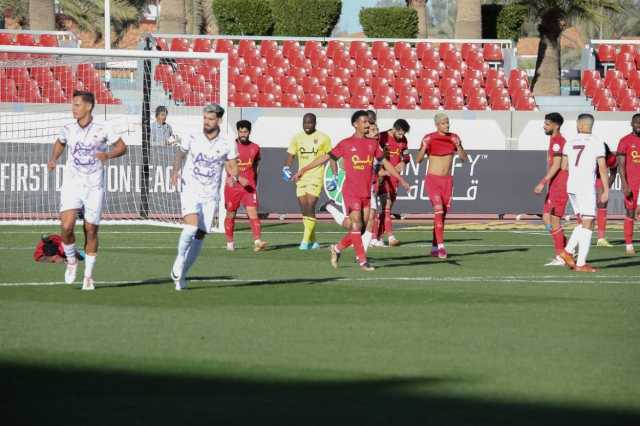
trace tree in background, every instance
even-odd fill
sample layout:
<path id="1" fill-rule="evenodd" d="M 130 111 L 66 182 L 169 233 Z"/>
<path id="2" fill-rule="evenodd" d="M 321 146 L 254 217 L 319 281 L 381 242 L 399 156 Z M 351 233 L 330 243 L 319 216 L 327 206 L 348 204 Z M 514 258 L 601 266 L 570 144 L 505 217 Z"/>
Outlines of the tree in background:
<path id="1" fill-rule="evenodd" d="M 418 19 L 418 38 L 427 38 L 428 34 L 428 25 L 429 19 L 427 11 L 427 0 L 406 0 L 407 7 L 413 8 L 416 12 Z"/>
<path id="2" fill-rule="evenodd" d="M 622 11 L 619 1 L 609 0 L 575 0 L 571 1 L 557 0 L 518 0 L 514 3 L 526 6 L 530 15 L 534 17 L 538 23 L 538 30 L 540 38 L 534 76 L 531 84 L 533 93 L 539 95 L 560 96 L 560 77 L 561 61 L 560 38 L 563 32 L 569 25 L 573 21 L 580 19 L 586 22 L 599 23 L 604 17 L 603 12 L 607 11 L 616 12 Z"/>
<path id="3" fill-rule="evenodd" d="M 501 39 L 510 39 L 516 41 L 518 40 L 522 32 L 523 25 L 527 19 L 529 12 L 527 7 L 523 5 L 515 3 L 511 3 L 503 7 L 497 18 L 497 37 Z"/>
<path id="4" fill-rule="evenodd" d="M 465 39 L 478 39 L 482 37 L 481 14 L 481 0 L 457 0 L 457 9 L 455 29 L 455 37 Z"/>
<path id="5" fill-rule="evenodd" d="M 271 8 L 271 12 L 274 20 L 274 35 L 312 37 L 326 37 L 330 36 L 340 17 L 342 6 L 342 0 L 271 0 L 270 4 Z"/>
<path id="6" fill-rule="evenodd" d="M 412 8 L 400 7 L 396 7 L 382 8 L 375 7 L 371 8 L 361 8 L 359 15 L 360 22 L 367 37 L 374 38 L 416 38 L 418 31 L 418 19 L 416 11 Z"/>
<path id="7" fill-rule="evenodd" d="M 221 33 L 231 35 L 270 35 L 273 33 L 274 21 L 269 0 L 213 0 L 213 11 Z"/>

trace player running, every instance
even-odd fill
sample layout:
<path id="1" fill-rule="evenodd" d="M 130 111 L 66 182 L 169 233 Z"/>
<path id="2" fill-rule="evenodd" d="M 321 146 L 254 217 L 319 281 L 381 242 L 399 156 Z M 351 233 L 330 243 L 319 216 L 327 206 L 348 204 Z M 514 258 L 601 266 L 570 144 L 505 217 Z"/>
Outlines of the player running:
<path id="1" fill-rule="evenodd" d="M 177 291 L 186 289 L 186 275 L 200 253 L 205 235 L 213 231 L 214 221 L 218 214 L 220 188 L 226 167 L 232 186 L 240 185 L 245 186 L 249 185 L 249 181 L 238 173 L 238 154 L 236 144 L 220 133 L 219 123 L 224 114 L 224 109 L 216 103 L 203 107 L 203 132 L 190 135 L 181 142 L 174 161 L 171 179 L 173 185 L 177 186 L 179 179 L 182 185 L 181 195 L 181 208 L 184 226 L 178 241 L 177 255 L 170 273 Z"/>
<path id="2" fill-rule="evenodd" d="M 635 256 L 635 250 L 633 244 L 633 231 L 635 214 L 639 204 L 640 180 L 640 113 L 633 115 L 631 122 L 632 132 L 624 137 L 620 140 L 616 151 L 622 185 L 626 213 L 624 221 L 624 235 L 626 247 L 626 254 L 630 256 Z"/>
<path id="3" fill-rule="evenodd" d="M 604 143 L 592 134 L 594 118 L 591 114 L 580 114 L 577 119 L 577 136 L 566 143 L 563 149 L 563 167 L 568 169 L 567 191 L 574 212 L 579 221 L 572 233 L 566 246 L 566 250 L 561 255 L 568 266 L 578 272 L 597 272 L 597 269 L 586 263 L 587 258 L 591 243 L 593 222 L 596 212 L 596 191 L 595 186 L 596 170 L 599 171 L 603 190 L 599 201 L 603 203 L 608 201 L 609 191 L 608 174 L 605 159 Z M 572 259 L 577 247 L 578 249 L 577 263 Z"/>
<path id="4" fill-rule="evenodd" d="M 607 212 L 608 202 L 602 203 L 599 199 L 602 193 L 602 182 L 597 172 L 596 179 L 597 211 L 596 225 L 597 229 L 597 240 L 596 245 L 599 247 L 613 247 L 613 245 L 606 240 Z M 610 149 L 608 145 L 604 142 L 605 154 L 605 160 L 609 177 L 609 189 L 610 189 L 615 180 L 617 169 L 617 161 L 616 156 Z"/>
<path id="5" fill-rule="evenodd" d="M 567 187 L 568 171 L 562 168 L 562 153 L 566 141 L 560 132 L 564 120 L 561 114 L 555 112 L 545 115 L 544 128 L 545 135 L 550 136 L 548 154 L 547 173 L 534 189 L 534 193 L 541 194 L 548 183 L 548 190 L 545 198 L 543 212 L 543 221 L 553 240 L 556 257 L 544 266 L 564 266 L 565 262 L 562 257 L 565 248 L 566 238 L 561 223 L 561 219 L 564 214 L 568 200 Z"/>
<path id="6" fill-rule="evenodd" d="M 249 219 L 254 241 L 254 251 L 258 252 L 266 249 L 267 243 L 261 240 L 261 224 L 258 215 L 258 205 L 257 184 L 258 170 L 260 159 L 260 147 L 249 139 L 251 132 L 251 121 L 241 120 L 236 123 L 237 133 L 236 146 L 238 153 L 238 167 L 240 184 L 236 184 L 231 178 L 227 180 L 224 191 L 226 213 L 224 225 L 228 251 L 235 251 L 234 235 L 235 221 L 237 210 L 242 204 L 245 208 Z M 246 180 L 246 185 L 241 183 Z"/>
<path id="7" fill-rule="evenodd" d="M 55 171 L 56 162 L 67 146 L 67 158 L 64 170 L 60 201 L 61 234 L 66 261 L 65 282 L 70 284 L 75 281 L 78 262 L 76 253 L 74 229 L 76 221 L 77 212 L 82 209 L 84 222 L 83 227 L 85 238 L 85 266 L 82 290 L 94 290 L 93 271 L 98 250 L 98 233 L 105 192 L 104 164 L 109 160 L 125 155 L 127 148 L 123 140 L 117 135 L 113 133 L 103 124 L 94 122 L 92 112 L 95 105 L 95 97 L 93 93 L 85 91 L 73 91 L 72 112 L 75 122 L 64 126 L 54 144 L 48 163 L 48 171 Z"/>
<path id="8" fill-rule="evenodd" d="M 303 167 L 295 176 L 295 180 L 302 178 L 306 172 L 332 159 L 336 162 L 339 158 L 343 158 L 343 166 L 345 170 L 345 180 L 342 193 L 351 224 L 350 232 L 337 244 L 331 246 L 331 265 L 337 269 L 340 255 L 342 251 L 353 244 L 358 261 L 362 270 L 371 272 L 375 269 L 368 263 L 362 240 L 361 233 L 369 217 L 370 212 L 371 192 L 373 173 L 373 162 L 377 159 L 388 172 L 392 176 L 398 179 L 401 185 L 408 190 L 409 186 L 389 161 L 384 158 L 384 154 L 377 140 L 365 138 L 369 127 L 368 112 L 363 110 L 358 110 L 351 116 L 351 123 L 355 130 L 354 135 L 341 141 L 329 154 L 325 154 Z"/>
<path id="9" fill-rule="evenodd" d="M 403 171 L 405 166 L 410 160 L 406 135 L 410 130 L 409 123 L 403 119 L 399 119 L 394 122 L 393 128 L 379 134 L 380 145 L 384 152 L 386 157 L 399 173 Z M 398 181 L 382 170 L 382 180 L 379 191 L 381 207 L 379 215 L 379 222 L 375 238 L 377 241 L 381 241 L 383 232 L 387 234 L 388 242 L 389 246 L 398 246 L 400 242 L 393 233 L 392 209 L 397 196 Z"/>
<path id="10" fill-rule="evenodd" d="M 291 169 L 295 156 L 298 161 L 298 170 L 332 150 L 330 137 L 316 129 L 316 116 L 310 112 L 303 116 L 303 131 L 295 135 L 291 141 L 287 152 L 287 156 L 282 172 L 285 180 L 290 181 L 293 174 Z M 316 249 L 320 247 L 316 240 L 315 232 L 316 220 L 316 204 L 323 187 L 323 168 L 319 167 L 306 174 L 304 178 L 296 182 L 296 193 L 303 217 L 304 231 L 302 241 L 299 246 L 300 250 Z"/>
<path id="11" fill-rule="evenodd" d="M 427 155 L 429 159 L 427 173 L 425 177 L 425 186 L 434 210 L 434 223 L 431 256 L 436 256 L 442 259 L 447 259 L 447 253 L 444 243 L 444 231 L 446 214 L 451 205 L 453 193 L 453 185 L 452 170 L 454 155 L 458 155 L 462 162 L 468 161 L 468 157 L 457 134 L 449 132 L 450 124 L 448 116 L 443 113 L 437 113 L 434 118 L 437 131 L 426 135 L 422 140 L 420 149 L 417 155 L 416 162 L 420 164 Z"/>

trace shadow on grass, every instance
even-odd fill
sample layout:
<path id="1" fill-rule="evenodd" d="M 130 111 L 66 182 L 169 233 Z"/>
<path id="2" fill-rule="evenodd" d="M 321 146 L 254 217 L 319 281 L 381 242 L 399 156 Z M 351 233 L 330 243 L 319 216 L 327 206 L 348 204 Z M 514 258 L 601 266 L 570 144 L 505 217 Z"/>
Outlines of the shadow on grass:
<path id="1" fill-rule="evenodd" d="M 529 251 L 529 248 L 514 248 L 510 249 L 494 249 L 475 251 L 460 253 L 449 253 L 449 257 L 458 257 L 469 256 L 482 255 L 499 254 L 520 252 L 520 253 Z"/>
<path id="2" fill-rule="evenodd" d="M 49 368 L 4 362 L 0 364 L 0 374 L 8 397 L 3 400 L 3 423 L 9 425 L 25 424 L 50 425 L 120 425 L 129 424 L 162 425 L 450 425 L 511 425 L 518 426 L 639 424 L 640 412 L 563 404 L 455 396 L 446 391 L 469 380 L 453 377 L 423 377 L 358 380 L 347 379 L 334 381 L 249 379 L 163 374 L 147 374 L 87 369 Z"/>
<path id="3" fill-rule="evenodd" d="M 604 269 L 617 268 L 625 268 L 629 267 L 640 266 L 640 260 L 631 260 L 633 261 L 628 261 L 620 263 L 613 264 L 605 266 L 603 266 Z"/>
<path id="4" fill-rule="evenodd" d="M 104 284 L 100 284 L 101 289 L 117 288 L 130 287 L 150 285 L 162 285 L 170 283 L 173 284 L 173 280 L 169 276 L 165 277 L 159 278 L 154 278 L 137 281 L 133 281 L 124 283 Z M 188 277 L 186 281 L 214 281 L 219 280 L 223 281 L 235 278 L 231 276 L 195 276 L 193 277 Z"/>
<path id="5" fill-rule="evenodd" d="M 311 285 L 332 282 L 340 278 L 341 277 L 327 277 L 325 278 L 301 278 L 279 279 L 274 279 L 254 280 L 242 282 L 242 280 L 238 279 L 237 283 L 233 283 L 213 286 L 207 286 L 189 285 L 190 290 L 199 290 L 216 288 L 237 287 L 267 286 L 274 285 L 281 285 L 298 284 Z"/>

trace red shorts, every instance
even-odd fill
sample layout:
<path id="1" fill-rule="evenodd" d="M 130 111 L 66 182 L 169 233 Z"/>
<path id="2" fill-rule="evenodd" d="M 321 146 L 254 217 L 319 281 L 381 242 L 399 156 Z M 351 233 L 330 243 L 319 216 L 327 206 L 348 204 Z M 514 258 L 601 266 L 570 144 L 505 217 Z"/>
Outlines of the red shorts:
<path id="1" fill-rule="evenodd" d="M 453 190 L 453 180 L 452 176 L 441 176 L 430 174 L 425 175 L 425 187 L 435 211 L 436 206 L 442 206 L 448 209 L 451 205 Z"/>
<path id="2" fill-rule="evenodd" d="M 245 207 L 258 207 L 258 201 L 256 189 L 250 187 L 246 188 L 238 184 L 233 187 L 225 186 L 224 192 L 225 202 L 225 207 L 227 211 L 235 211 L 242 205 Z"/>
<path id="3" fill-rule="evenodd" d="M 384 176 L 383 180 L 379 186 L 379 194 L 388 194 L 389 198 L 393 201 L 395 201 L 397 196 L 397 189 L 399 185 L 399 181 L 395 178 L 390 176 Z"/>
<path id="4" fill-rule="evenodd" d="M 564 215 L 565 211 L 568 201 L 568 195 L 566 191 L 558 190 L 551 189 L 547 194 L 544 204 L 543 213 L 552 215 L 557 217 L 561 217 Z"/>
<path id="5" fill-rule="evenodd" d="M 371 199 L 370 195 L 366 197 L 362 197 L 352 196 L 348 194 L 343 194 L 344 204 L 345 205 L 347 214 L 349 214 L 353 211 L 361 211 L 366 208 L 370 208 L 371 203 Z"/>
<path id="6" fill-rule="evenodd" d="M 638 205 L 638 199 L 640 191 L 640 182 L 635 182 L 633 183 L 629 183 L 630 188 L 632 193 L 631 197 L 624 197 L 624 201 L 625 209 L 635 211 Z"/>

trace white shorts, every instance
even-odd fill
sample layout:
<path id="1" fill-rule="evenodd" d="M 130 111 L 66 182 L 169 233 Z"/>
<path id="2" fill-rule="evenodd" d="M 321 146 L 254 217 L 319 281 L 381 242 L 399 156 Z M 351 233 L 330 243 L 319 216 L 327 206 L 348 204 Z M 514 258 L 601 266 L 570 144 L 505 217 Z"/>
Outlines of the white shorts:
<path id="1" fill-rule="evenodd" d="M 573 194 L 569 193 L 569 200 L 571 204 L 575 215 L 579 215 L 583 217 L 596 217 L 596 194 L 595 190 Z"/>
<path id="2" fill-rule="evenodd" d="M 211 233 L 215 227 L 214 219 L 218 217 L 219 200 L 215 199 L 204 199 L 195 196 L 187 192 L 181 192 L 181 208 L 182 216 L 184 217 L 191 214 L 198 214 L 198 228 L 204 232 Z"/>
<path id="3" fill-rule="evenodd" d="M 104 199 L 104 188 L 100 187 L 92 187 L 81 185 L 74 185 L 70 183 L 67 185 L 63 184 L 61 192 L 60 212 L 71 210 L 78 210 L 83 209 L 84 221 L 96 225 L 100 224 L 101 215 Z"/>

